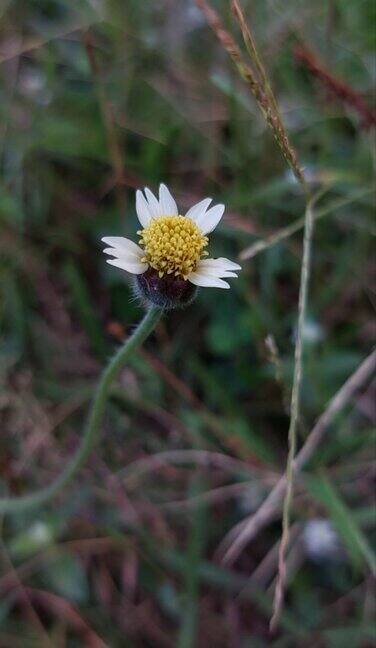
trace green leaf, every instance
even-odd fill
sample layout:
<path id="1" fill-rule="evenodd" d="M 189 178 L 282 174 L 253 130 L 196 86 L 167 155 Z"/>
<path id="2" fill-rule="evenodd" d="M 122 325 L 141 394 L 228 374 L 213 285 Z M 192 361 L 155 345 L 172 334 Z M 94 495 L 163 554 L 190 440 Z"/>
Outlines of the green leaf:
<path id="1" fill-rule="evenodd" d="M 200 559 L 203 552 L 205 532 L 206 507 L 201 504 L 196 509 L 193 515 L 192 524 L 189 535 L 187 550 L 185 558 L 185 602 L 182 612 L 182 621 L 179 634 L 178 645 L 179 648 L 190 648 L 196 645 L 197 622 L 198 610 L 199 584 L 199 569 Z M 203 492 L 201 474 L 197 474 L 194 479 L 190 489 L 193 496 Z"/>
<path id="2" fill-rule="evenodd" d="M 366 645 L 371 645 L 371 643 L 375 641 L 376 637 L 375 628 L 373 624 L 360 626 L 344 626 L 323 631 L 323 636 L 327 642 L 328 648 L 362 648 Z"/>

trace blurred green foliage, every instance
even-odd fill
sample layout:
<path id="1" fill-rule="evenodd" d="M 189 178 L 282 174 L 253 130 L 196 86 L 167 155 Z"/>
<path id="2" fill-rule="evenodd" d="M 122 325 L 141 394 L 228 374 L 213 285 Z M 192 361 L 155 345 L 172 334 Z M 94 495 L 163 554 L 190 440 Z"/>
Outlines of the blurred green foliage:
<path id="1" fill-rule="evenodd" d="M 292 548 L 288 594 L 280 631 L 272 637 L 268 630 L 274 569 L 259 580 L 252 577 L 280 536 L 279 520 L 261 532 L 232 569 L 220 567 L 214 553 L 227 530 L 258 508 L 285 464 L 288 421 L 285 404 L 291 387 L 301 252 L 301 232 L 243 262 L 243 270 L 229 291 L 203 289 L 190 309 L 168 315 L 144 351 L 125 369 L 109 403 L 102 444 L 76 482 L 47 509 L 3 521 L 0 549 L 0 646 L 227 646 L 372 646 L 373 634 L 372 548 L 374 429 L 374 389 L 364 390 L 337 419 L 297 489 L 293 516 L 303 530 L 308 520 L 323 519 L 339 531 L 338 555 L 312 559 L 300 534 Z M 207 195 L 227 204 L 227 216 L 210 240 L 210 254 L 235 259 L 242 250 L 302 216 L 304 201 L 255 105 L 192 1 L 141 3 L 137 0 L 5 0 L 0 5 L 0 419 L 0 490 L 21 493 L 51 480 L 72 453 L 80 437 L 86 409 L 101 366 L 142 314 L 127 275 L 104 264 L 100 236 L 121 234 L 134 239 L 137 226 L 134 203 L 134 189 L 167 181 L 183 210 Z M 271 78 L 287 129 L 314 188 L 325 187 L 318 210 L 342 199 L 342 208 L 328 210 L 315 227 L 302 405 L 306 432 L 374 344 L 373 238 L 375 231 L 372 177 L 375 159 L 373 133 L 364 129 L 361 116 L 328 91 L 294 56 L 294 45 L 301 42 L 319 55 L 326 70 L 348 84 L 372 106 L 375 6 L 373 0 L 256 1 L 244 5 Z M 187 461 L 184 465 L 157 465 L 123 485 L 119 470 L 142 458 L 188 449 L 207 451 L 245 462 L 250 474 Z M 215 2 L 230 30 L 239 35 L 227 2 Z M 264 341 L 269 334 L 275 339 L 279 358 L 279 377 Z M 204 494 L 222 488 L 211 501 Z"/>

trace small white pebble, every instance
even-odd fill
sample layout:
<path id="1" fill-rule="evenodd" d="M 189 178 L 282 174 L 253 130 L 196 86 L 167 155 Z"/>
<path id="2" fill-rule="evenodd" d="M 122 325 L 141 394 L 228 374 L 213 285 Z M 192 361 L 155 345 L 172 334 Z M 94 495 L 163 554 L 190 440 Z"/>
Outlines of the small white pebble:
<path id="1" fill-rule="evenodd" d="M 34 544 L 42 545 L 50 543 L 52 541 L 53 537 L 49 526 L 43 522 L 39 521 L 34 523 L 32 527 L 29 530 L 29 537 L 36 543 Z"/>
<path id="2" fill-rule="evenodd" d="M 338 536 L 330 521 L 325 519 L 317 519 L 307 522 L 303 531 L 303 542 L 307 553 L 310 558 L 317 559 L 323 559 L 333 557 L 340 549 L 340 545 Z"/>

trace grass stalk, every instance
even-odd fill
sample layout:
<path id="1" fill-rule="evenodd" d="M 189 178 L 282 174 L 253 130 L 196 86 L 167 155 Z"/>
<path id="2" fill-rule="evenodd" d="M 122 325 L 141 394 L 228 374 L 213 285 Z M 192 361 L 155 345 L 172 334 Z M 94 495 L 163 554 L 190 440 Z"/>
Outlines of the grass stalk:
<path id="1" fill-rule="evenodd" d="M 206 0 L 195 0 L 206 16 L 210 26 L 236 66 L 240 75 L 255 98 L 261 110 L 267 124 L 271 129 L 278 144 L 286 160 L 303 190 L 306 198 L 306 206 L 304 222 L 304 238 L 300 285 L 298 327 L 295 355 L 294 375 L 290 408 L 290 422 L 288 436 L 288 456 L 286 474 L 287 486 L 283 509 L 282 535 L 279 554 L 278 574 L 271 623 L 272 629 L 276 626 L 282 609 L 286 572 L 285 554 L 289 539 L 290 511 L 292 502 L 294 473 L 293 466 L 296 450 L 298 425 L 300 409 L 300 392 L 303 370 L 302 362 L 303 358 L 304 331 L 310 270 L 313 227 L 313 205 L 305 178 L 282 121 L 273 92 L 250 29 L 247 25 L 238 0 L 231 0 L 231 5 L 243 36 L 243 39 L 249 55 L 251 63 L 245 62 L 241 52 L 233 38 L 225 28 L 218 14 Z"/>
<path id="2" fill-rule="evenodd" d="M 251 59 L 254 63 L 259 82 L 272 105 L 278 119 L 282 122 L 277 102 L 274 95 L 266 70 L 259 55 L 254 37 L 246 22 L 244 14 L 240 4 L 237 0 L 231 0 L 231 6 L 235 17 L 238 22 L 247 51 Z"/>
<path id="3" fill-rule="evenodd" d="M 314 222 L 312 201 L 309 201 L 306 208 L 305 223 L 299 299 L 299 310 L 295 356 L 294 372 L 290 410 L 290 423 L 288 435 L 288 442 L 289 446 L 286 471 L 287 486 L 283 506 L 282 529 L 282 536 L 279 551 L 278 572 L 274 598 L 273 613 L 270 624 L 272 630 L 277 626 L 283 604 L 284 592 L 286 577 L 286 552 L 289 540 L 291 509 L 293 494 L 294 468 L 297 440 L 297 430 L 300 413 L 300 394 L 303 372 L 304 329 L 306 315 L 309 279 L 310 275 L 313 230 Z"/>
<path id="4" fill-rule="evenodd" d="M 244 32 L 245 20 L 241 20 L 240 26 L 244 33 L 244 38 L 253 64 L 256 68 L 256 72 L 244 59 L 240 49 L 232 36 L 224 26 L 220 17 L 207 0 L 196 0 L 196 3 L 205 15 L 209 24 L 222 46 L 229 55 L 236 67 L 241 77 L 246 83 L 249 90 L 256 100 L 267 124 L 270 128 L 279 146 L 282 153 L 307 197 L 309 192 L 303 172 L 299 165 L 296 153 L 290 142 L 279 113 L 270 84 L 267 80 L 266 74 L 257 51 L 254 40 L 249 29 Z M 235 8 L 235 16 L 240 16 Z M 240 11 L 239 5 L 234 6 Z"/>

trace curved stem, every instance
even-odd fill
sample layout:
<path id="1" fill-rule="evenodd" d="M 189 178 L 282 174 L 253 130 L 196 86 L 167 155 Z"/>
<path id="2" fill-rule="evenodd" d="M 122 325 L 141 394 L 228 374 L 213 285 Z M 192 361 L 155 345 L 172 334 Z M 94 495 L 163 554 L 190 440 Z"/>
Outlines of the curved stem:
<path id="1" fill-rule="evenodd" d="M 129 355 L 145 340 L 155 327 L 162 313 L 160 308 L 153 306 L 148 311 L 132 335 L 116 353 L 103 372 L 98 384 L 89 413 L 82 441 L 71 461 L 56 479 L 46 487 L 25 496 L 5 498 L 0 498 L 0 514 L 17 512 L 43 504 L 52 498 L 66 485 L 85 462 L 98 439 L 109 389 L 111 384 Z"/>

